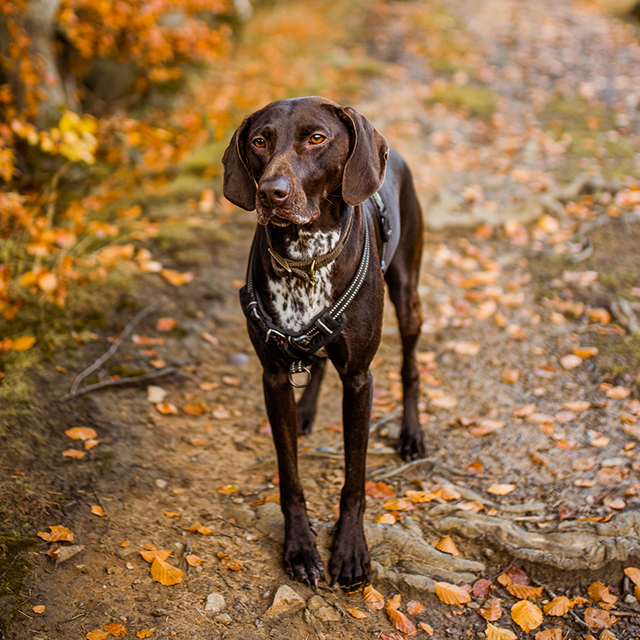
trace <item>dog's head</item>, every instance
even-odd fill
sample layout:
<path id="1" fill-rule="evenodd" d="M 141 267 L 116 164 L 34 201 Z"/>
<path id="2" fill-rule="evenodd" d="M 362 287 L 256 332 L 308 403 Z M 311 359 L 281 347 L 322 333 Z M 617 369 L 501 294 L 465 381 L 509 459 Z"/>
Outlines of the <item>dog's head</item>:
<path id="1" fill-rule="evenodd" d="M 319 217 L 321 201 L 341 187 L 342 200 L 351 205 L 360 204 L 379 190 L 384 180 L 388 150 L 387 143 L 368 120 L 352 109 L 322 98 L 308 97 L 274 102 L 246 118 L 235 133 L 224 155 L 224 195 L 231 202 L 248 211 L 256 209 L 259 223 L 265 225 L 269 222 L 282 226 L 292 223 L 303 226 Z"/>

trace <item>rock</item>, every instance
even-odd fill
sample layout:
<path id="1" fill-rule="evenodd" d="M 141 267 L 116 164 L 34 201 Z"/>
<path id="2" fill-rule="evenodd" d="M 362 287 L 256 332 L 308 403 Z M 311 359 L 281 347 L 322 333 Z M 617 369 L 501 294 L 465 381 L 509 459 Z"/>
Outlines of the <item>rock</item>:
<path id="1" fill-rule="evenodd" d="M 221 624 L 228 625 L 232 623 L 232 619 L 230 615 L 225 613 L 221 613 L 214 618 L 215 621 Z"/>
<path id="2" fill-rule="evenodd" d="M 222 594 L 216 593 L 210 593 L 207 597 L 205 608 L 205 613 L 215 616 L 221 613 L 224 609 L 226 605 L 225 600 Z"/>
<path id="3" fill-rule="evenodd" d="M 251 527 L 256 519 L 256 514 L 252 509 L 247 506 L 243 506 L 235 504 L 229 504 L 223 512 L 223 517 L 228 520 L 234 519 L 237 524 L 246 527 Z"/>
<path id="4" fill-rule="evenodd" d="M 69 546 L 60 546 L 59 549 L 56 560 L 56 564 L 60 564 L 68 560 L 72 557 L 84 550 L 85 547 L 82 545 L 71 545 Z"/>
<path id="5" fill-rule="evenodd" d="M 165 489 L 168 485 L 168 483 L 166 480 L 160 479 L 156 479 L 155 482 L 156 486 L 161 489 Z"/>
<path id="6" fill-rule="evenodd" d="M 266 503 L 256 508 L 257 521 L 255 527 L 261 532 L 266 535 L 271 539 L 278 542 L 284 542 L 284 518 L 279 505 L 272 503 Z"/>
<path id="7" fill-rule="evenodd" d="M 323 606 L 317 609 L 313 614 L 315 618 L 323 622 L 336 622 L 340 621 L 342 617 L 340 613 L 336 608 L 332 606 L 327 604 L 326 606 Z"/>
<path id="8" fill-rule="evenodd" d="M 278 588 L 271 606 L 264 615 L 265 618 L 271 618 L 286 614 L 291 614 L 303 609 L 306 605 L 305 601 L 292 589 L 288 585 L 283 585 Z"/>
<path id="9" fill-rule="evenodd" d="M 637 603 L 637 600 L 634 595 L 630 594 L 627 594 L 624 599 L 625 603 L 629 604 L 633 604 Z"/>
<path id="10" fill-rule="evenodd" d="M 155 404 L 163 402 L 165 397 L 167 394 L 166 390 L 158 386 L 151 385 L 147 387 L 147 401 L 153 404 Z"/>
<path id="11" fill-rule="evenodd" d="M 243 365 L 249 362 L 249 356 L 243 353 L 236 353 L 230 355 L 227 359 L 227 364 L 238 365 Z"/>

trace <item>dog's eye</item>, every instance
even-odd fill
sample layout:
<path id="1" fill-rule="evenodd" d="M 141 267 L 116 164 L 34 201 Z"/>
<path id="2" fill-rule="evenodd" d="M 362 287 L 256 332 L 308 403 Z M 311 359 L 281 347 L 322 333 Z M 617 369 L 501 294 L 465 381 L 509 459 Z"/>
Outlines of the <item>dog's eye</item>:
<path id="1" fill-rule="evenodd" d="M 258 148 L 265 148 L 266 146 L 266 141 L 262 138 L 260 137 L 256 137 L 252 142 L 253 145 Z"/>
<path id="2" fill-rule="evenodd" d="M 325 139 L 326 141 L 326 136 L 325 136 L 321 134 L 317 133 L 312 135 L 311 135 L 310 139 L 309 139 L 311 143 L 312 144 L 316 145 L 322 143 Z"/>

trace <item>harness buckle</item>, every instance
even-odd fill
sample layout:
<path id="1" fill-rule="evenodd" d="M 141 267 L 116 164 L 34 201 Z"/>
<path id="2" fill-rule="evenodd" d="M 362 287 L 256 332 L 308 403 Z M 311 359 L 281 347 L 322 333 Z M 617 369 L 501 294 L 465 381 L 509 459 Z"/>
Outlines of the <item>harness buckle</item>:
<path id="1" fill-rule="evenodd" d="M 304 366 L 301 361 L 291 363 L 288 375 L 289 380 L 292 386 L 296 388 L 304 388 L 308 386 L 311 380 L 312 374 L 308 367 Z M 303 382 L 299 384 L 295 382 L 293 376 L 300 374 L 306 374 L 306 378 Z"/>
<path id="2" fill-rule="evenodd" d="M 265 342 L 266 343 L 268 342 L 272 334 L 280 338 L 281 340 L 286 341 L 286 336 L 280 332 L 272 328 L 269 328 L 266 333 Z"/>

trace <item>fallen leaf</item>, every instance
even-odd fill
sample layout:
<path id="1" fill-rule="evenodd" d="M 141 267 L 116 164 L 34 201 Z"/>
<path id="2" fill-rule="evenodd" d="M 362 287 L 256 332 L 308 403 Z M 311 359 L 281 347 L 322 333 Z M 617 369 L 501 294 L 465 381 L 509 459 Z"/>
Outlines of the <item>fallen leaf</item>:
<path id="1" fill-rule="evenodd" d="M 12 341 L 10 348 L 10 350 L 17 351 L 24 351 L 30 349 L 34 345 L 36 341 L 35 337 L 29 336 L 22 336 Z"/>
<path id="2" fill-rule="evenodd" d="M 346 608 L 347 612 L 353 617 L 357 619 L 362 619 L 367 618 L 367 614 L 364 612 L 358 609 L 354 608 Z"/>
<path id="3" fill-rule="evenodd" d="M 423 612 L 424 606 L 421 601 L 414 600 L 410 600 L 407 604 L 406 608 L 409 615 L 414 616 L 418 615 Z"/>
<path id="4" fill-rule="evenodd" d="M 419 626 L 420 628 L 425 631 L 428 635 L 433 636 L 434 632 L 433 628 L 428 624 L 420 621 Z"/>
<path id="5" fill-rule="evenodd" d="M 162 317 L 164 318 L 159 318 L 156 325 L 156 329 L 161 332 L 166 332 L 170 331 L 175 328 L 178 324 L 178 320 L 170 317 Z"/>
<path id="6" fill-rule="evenodd" d="M 486 620 L 490 622 L 496 621 L 502 616 L 501 599 L 499 599 L 491 596 L 479 610 L 480 615 Z"/>
<path id="7" fill-rule="evenodd" d="M 610 631 L 606 629 L 604 630 L 603 630 L 599 637 L 599 640 L 618 640 L 618 637 Z"/>
<path id="8" fill-rule="evenodd" d="M 386 606 L 387 610 L 391 609 L 395 610 L 399 609 L 399 608 L 401 604 L 401 595 L 397 594 L 387 601 Z"/>
<path id="9" fill-rule="evenodd" d="M 100 629 L 96 629 L 86 634 L 86 640 L 104 640 L 108 637 L 108 633 Z"/>
<path id="10" fill-rule="evenodd" d="M 178 409 L 173 404 L 169 403 L 161 403 L 156 403 L 156 409 L 161 413 L 165 415 L 178 415 Z"/>
<path id="11" fill-rule="evenodd" d="M 44 613 L 46 608 L 45 605 L 36 605 L 32 607 L 32 611 L 37 614 L 42 614 Z"/>
<path id="12" fill-rule="evenodd" d="M 417 630 L 415 626 L 408 617 L 401 612 L 394 609 L 387 609 L 387 614 L 389 617 L 395 628 L 402 632 L 410 635 L 415 634 Z"/>
<path id="13" fill-rule="evenodd" d="M 512 595 L 517 598 L 522 600 L 530 598 L 537 598 L 541 596 L 544 587 L 533 587 L 528 585 L 512 584 L 507 587 L 507 591 Z"/>
<path id="14" fill-rule="evenodd" d="M 153 561 L 151 568 L 151 576 L 153 580 L 166 586 L 170 586 L 181 582 L 184 574 L 181 570 L 156 557 Z"/>
<path id="15" fill-rule="evenodd" d="M 139 552 L 145 561 L 152 564 L 155 559 L 159 559 L 163 561 L 167 560 L 171 554 L 171 550 L 160 550 L 152 549 Z"/>
<path id="16" fill-rule="evenodd" d="M 504 427 L 504 422 L 499 420 L 485 419 L 480 420 L 478 426 L 470 430 L 470 434 L 477 437 L 487 435 L 496 431 Z"/>
<path id="17" fill-rule="evenodd" d="M 75 427 L 65 431 L 65 434 L 72 439 L 85 441 L 86 440 L 93 439 L 97 438 L 97 434 L 94 429 L 86 427 Z"/>
<path id="18" fill-rule="evenodd" d="M 487 597 L 493 587 L 493 583 L 489 580 L 483 578 L 476 581 L 473 585 L 472 591 L 473 595 L 477 598 L 483 599 Z"/>
<path id="19" fill-rule="evenodd" d="M 574 401 L 572 402 L 568 402 L 563 404 L 563 408 L 571 411 L 578 412 L 582 412 L 587 410 L 591 407 L 591 403 L 586 401 Z"/>
<path id="20" fill-rule="evenodd" d="M 405 494 L 408 499 L 417 504 L 430 502 L 437 499 L 442 497 L 440 490 L 434 492 L 428 491 L 414 491 L 408 490 Z"/>
<path id="21" fill-rule="evenodd" d="M 596 308 L 592 309 L 588 309 L 586 314 L 593 322 L 603 324 L 607 324 L 611 321 L 611 316 L 608 310 L 604 308 Z"/>
<path id="22" fill-rule="evenodd" d="M 220 487 L 217 490 L 218 493 L 226 495 L 232 494 L 238 491 L 239 489 L 238 485 L 232 484 L 228 484 Z"/>
<path id="23" fill-rule="evenodd" d="M 236 571 L 241 570 L 244 566 L 242 562 L 233 560 L 230 556 L 222 552 L 221 552 L 216 555 L 220 559 L 222 566 L 226 569 Z"/>
<path id="24" fill-rule="evenodd" d="M 620 386 L 616 386 L 611 388 L 606 391 L 606 396 L 612 399 L 624 399 L 628 397 L 631 393 L 631 389 L 624 387 Z"/>
<path id="25" fill-rule="evenodd" d="M 199 389 L 206 391 L 214 390 L 220 387 L 220 383 L 216 382 L 204 382 L 199 385 Z"/>
<path id="26" fill-rule="evenodd" d="M 396 518 L 393 514 L 389 513 L 379 514 L 374 518 L 374 522 L 379 523 L 387 524 L 391 524 L 391 525 L 396 523 Z"/>
<path id="27" fill-rule="evenodd" d="M 461 556 L 452 538 L 448 534 L 442 538 L 434 545 L 437 550 L 457 557 Z"/>
<path id="28" fill-rule="evenodd" d="M 189 402 L 184 405 L 183 410 L 186 414 L 194 416 L 198 416 L 203 414 L 207 412 L 208 410 L 207 406 L 201 401 L 195 402 Z"/>
<path id="29" fill-rule="evenodd" d="M 517 640 L 517 636 L 510 630 L 497 627 L 493 626 L 489 621 L 486 628 L 485 633 L 487 640 Z"/>
<path id="30" fill-rule="evenodd" d="M 502 378 L 503 382 L 510 384 L 515 384 L 519 380 L 520 374 L 519 370 L 515 369 L 506 369 L 502 374 Z"/>
<path id="31" fill-rule="evenodd" d="M 202 332 L 201 337 L 207 342 L 215 346 L 219 344 L 219 340 L 214 336 L 210 334 L 207 332 Z"/>
<path id="32" fill-rule="evenodd" d="M 587 594 L 592 599 L 598 602 L 604 602 L 608 604 L 614 604 L 617 600 L 617 596 L 611 593 L 608 587 L 600 581 L 594 581 L 588 588 Z"/>
<path id="33" fill-rule="evenodd" d="M 608 612 L 601 609 L 597 609 L 589 606 L 584 613 L 584 620 L 588 625 L 589 627 L 597 629 L 605 629 L 610 627 L 616 621 Z"/>
<path id="34" fill-rule="evenodd" d="M 635 585 L 640 585 L 640 569 L 633 567 L 624 568 L 624 572 L 630 579 Z"/>
<path id="35" fill-rule="evenodd" d="M 74 533 L 65 527 L 60 525 L 55 525 L 53 526 L 49 526 L 50 532 L 38 532 L 37 535 L 47 542 L 54 542 L 63 541 L 74 542 Z"/>
<path id="36" fill-rule="evenodd" d="M 231 413 L 220 403 L 212 412 L 213 417 L 220 420 L 227 419 L 231 417 Z"/>
<path id="37" fill-rule="evenodd" d="M 186 563 L 187 562 L 190 566 L 195 567 L 199 566 L 205 562 L 205 559 L 199 557 L 193 554 L 189 554 L 185 556 Z"/>
<path id="38" fill-rule="evenodd" d="M 527 417 L 535 413 L 536 409 L 536 403 L 531 404 L 527 405 L 513 409 L 512 416 L 522 418 Z"/>
<path id="39" fill-rule="evenodd" d="M 186 530 L 193 533 L 199 533 L 202 535 L 211 535 L 213 532 L 213 530 L 203 525 L 202 526 L 199 522 L 195 522 Z"/>
<path id="40" fill-rule="evenodd" d="M 363 600 L 371 610 L 380 610 L 384 608 L 385 602 L 384 596 L 373 587 L 373 585 L 366 585 L 363 591 Z"/>
<path id="41" fill-rule="evenodd" d="M 132 543 L 128 540 L 124 540 L 119 544 L 120 548 L 128 548 L 131 544 Z"/>
<path id="42" fill-rule="evenodd" d="M 136 634 L 137 637 L 142 639 L 151 637 L 156 629 L 152 629 L 144 628 L 139 631 Z"/>
<path id="43" fill-rule="evenodd" d="M 572 349 L 572 353 L 577 356 L 583 359 L 587 359 L 593 357 L 598 354 L 599 350 L 597 347 L 576 347 Z"/>
<path id="44" fill-rule="evenodd" d="M 392 511 L 406 511 L 416 509 L 416 506 L 410 501 L 403 498 L 394 498 L 385 501 L 382 506 L 385 510 Z"/>
<path id="45" fill-rule="evenodd" d="M 380 636 L 380 640 L 406 640 L 406 636 L 393 632 L 381 632 Z"/>
<path id="46" fill-rule="evenodd" d="M 97 505 L 92 505 L 91 508 L 91 513 L 100 517 L 102 517 L 106 516 L 106 514 L 101 506 Z"/>
<path id="47" fill-rule="evenodd" d="M 163 269 L 161 272 L 161 276 L 174 286 L 181 286 L 192 281 L 194 276 L 192 272 L 185 272 L 183 273 L 175 270 L 169 269 Z"/>
<path id="48" fill-rule="evenodd" d="M 566 614 L 571 607 L 571 603 L 569 599 L 565 596 L 561 596 L 555 598 L 545 605 L 543 609 L 544 613 L 551 616 L 562 616 Z"/>
<path id="49" fill-rule="evenodd" d="M 603 436 L 599 437 L 589 441 L 589 444 L 594 447 L 604 447 L 608 445 L 610 441 L 610 438 L 606 436 Z"/>
<path id="50" fill-rule="evenodd" d="M 471 600 L 470 594 L 459 586 L 444 582 L 434 582 L 434 585 L 437 597 L 446 604 L 457 605 L 472 601 Z"/>
<path id="51" fill-rule="evenodd" d="M 562 630 L 558 628 L 548 629 L 537 633 L 534 640 L 563 640 L 563 635 Z"/>
<path id="52" fill-rule="evenodd" d="M 119 623 L 107 623 L 103 625 L 103 629 L 108 633 L 116 637 L 121 637 L 126 636 L 128 632 L 125 626 Z"/>
<path id="53" fill-rule="evenodd" d="M 62 452 L 63 456 L 68 458 L 81 459 L 85 457 L 86 455 L 86 451 L 83 451 L 75 449 L 69 449 Z"/>
<path id="54" fill-rule="evenodd" d="M 522 600 L 511 607 L 511 618 L 527 633 L 540 626 L 543 621 L 542 611 L 533 603 L 528 600 Z"/>
<path id="55" fill-rule="evenodd" d="M 222 380 L 227 386 L 238 386 L 241 384 L 241 380 L 235 377 L 229 376 L 224 376 L 223 375 Z"/>
<path id="56" fill-rule="evenodd" d="M 391 498 L 395 496 L 395 492 L 390 486 L 383 482 L 365 482 L 365 493 L 373 497 L 378 498 Z"/>
<path id="57" fill-rule="evenodd" d="M 99 444 L 100 444 L 101 441 L 96 439 L 90 439 L 85 441 L 84 442 L 84 447 L 86 451 L 90 450 Z"/>
<path id="58" fill-rule="evenodd" d="M 563 368 L 567 370 L 573 369 L 579 366 L 583 361 L 579 356 L 573 354 L 569 354 L 561 358 L 560 362 Z"/>
<path id="59" fill-rule="evenodd" d="M 516 485 L 510 484 L 495 484 L 490 486 L 487 490 L 487 492 L 496 495 L 506 495 L 512 492 L 516 489 Z"/>

